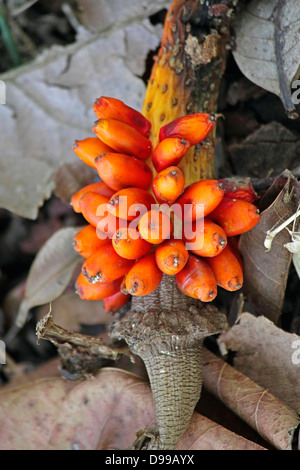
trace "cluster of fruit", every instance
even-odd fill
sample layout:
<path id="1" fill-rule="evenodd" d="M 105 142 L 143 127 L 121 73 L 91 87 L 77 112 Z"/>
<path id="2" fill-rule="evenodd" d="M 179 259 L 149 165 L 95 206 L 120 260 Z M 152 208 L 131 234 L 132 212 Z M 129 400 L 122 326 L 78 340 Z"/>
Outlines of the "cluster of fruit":
<path id="1" fill-rule="evenodd" d="M 71 202 L 74 210 L 81 213 L 88 223 L 74 238 L 74 249 L 85 258 L 81 272 L 76 282 L 76 289 L 80 297 L 87 300 L 103 299 L 106 311 L 115 311 L 127 302 L 131 295 L 142 296 L 153 292 L 160 284 L 163 273 L 176 276 L 178 288 L 185 294 L 205 302 L 213 301 L 217 294 L 217 286 L 232 291 L 239 289 L 243 283 L 242 261 L 236 246 L 236 237 L 252 228 L 259 220 L 259 214 L 253 202 L 255 195 L 251 190 L 232 192 L 222 180 L 202 180 L 185 187 L 185 177 L 178 165 L 191 146 L 196 145 L 206 138 L 215 125 L 215 117 L 209 114 L 199 113 L 178 118 L 160 129 L 159 142 L 153 150 L 149 137 L 151 123 L 140 113 L 119 100 L 102 96 L 94 103 L 94 110 L 98 120 L 93 128 L 96 136 L 77 141 L 73 148 L 82 161 L 96 170 L 101 181 L 86 186 L 73 195 Z M 146 162 L 151 160 L 157 175 Z"/>

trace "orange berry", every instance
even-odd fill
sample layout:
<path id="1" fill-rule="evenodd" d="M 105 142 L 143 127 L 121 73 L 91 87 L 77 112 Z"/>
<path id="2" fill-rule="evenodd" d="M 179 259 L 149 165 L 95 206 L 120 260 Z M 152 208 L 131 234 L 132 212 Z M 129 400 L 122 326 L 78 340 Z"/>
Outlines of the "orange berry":
<path id="1" fill-rule="evenodd" d="M 259 222 L 260 218 L 259 211 L 255 205 L 247 201 L 235 199 L 224 198 L 210 215 L 211 218 L 223 228 L 228 237 L 242 234 L 250 230 Z"/>
<path id="2" fill-rule="evenodd" d="M 92 192 L 97 193 L 108 198 L 108 199 L 112 197 L 115 191 L 109 187 L 103 182 L 101 181 L 102 182 L 98 182 L 90 184 L 82 188 L 73 195 L 71 199 L 71 204 L 75 212 L 79 213 L 81 212 L 80 201 L 81 197 L 86 193 L 88 192 Z"/>
<path id="3" fill-rule="evenodd" d="M 152 162 L 154 167 L 157 172 L 159 172 L 170 166 L 177 166 L 190 148 L 190 143 L 184 139 L 176 137 L 171 137 L 165 139 L 158 143 L 153 152 L 152 157 Z"/>
<path id="4" fill-rule="evenodd" d="M 164 239 L 170 238 L 172 231 L 172 223 L 169 216 L 165 213 L 159 210 L 152 209 L 142 215 L 139 222 L 138 227 L 140 233 L 142 237 L 150 243 L 155 244 L 160 244 Z"/>
<path id="5" fill-rule="evenodd" d="M 127 226 L 127 222 L 123 220 L 117 218 L 110 213 L 107 206 L 109 199 L 96 193 L 90 192 L 84 194 L 80 200 L 80 204 L 81 210 L 83 216 L 87 221 L 90 224 L 97 228 L 98 232 L 97 234 L 99 238 L 103 238 L 106 234 L 110 239 L 113 235 L 117 229 Z"/>
<path id="6" fill-rule="evenodd" d="M 165 169 L 158 173 L 154 179 L 152 184 L 152 188 L 156 198 L 159 203 L 164 203 L 171 204 L 179 197 L 182 192 L 184 188 L 185 180 L 183 172 L 176 166 L 172 166 Z"/>
<path id="7" fill-rule="evenodd" d="M 114 119 L 99 119 L 93 129 L 93 130 L 97 136 L 104 142 L 118 152 L 134 156 L 139 159 L 144 160 L 150 156 L 152 149 L 151 141 L 142 135 L 132 127 L 125 123 Z"/>
<path id="8" fill-rule="evenodd" d="M 167 240 L 157 247 L 155 254 L 156 261 L 157 265 L 162 272 L 169 275 L 174 275 L 181 271 L 185 265 L 188 259 L 189 255 L 184 243 L 182 240 L 172 239 L 171 240 Z"/>
<path id="9" fill-rule="evenodd" d="M 120 286 L 122 281 L 122 277 L 111 282 L 103 283 L 99 282 L 95 284 L 90 283 L 81 272 L 76 281 L 75 286 L 76 293 L 80 296 L 81 299 L 86 300 L 100 300 L 115 294 L 120 291 Z"/>
<path id="10" fill-rule="evenodd" d="M 186 243 L 186 247 L 193 253 L 199 256 L 208 257 L 215 256 L 221 252 L 227 245 L 227 237 L 225 231 L 217 224 L 207 217 L 200 219 L 189 224 L 185 224 L 183 237 Z M 189 225 L 191 227 L 191 231 L 189 234 Z"/>
<path id="11" fill-rule="evenodd" d="M 130 294 L 125 294 L 121 291 L 119 291 L 112 295 L 103 299 L 104 308 L 106 312 L 111 313 L 115 313 L 122 307 L 130 300 L 131 296 Z"/>
<path id="12" fill-rule="evenodd" d="M 144 213 L 151 208 L 151 206 L 156 204 L 153 196 L 149 192 L 145 190 L 140 188 L 133 187 L 131 188 L 126 188 L 119 191 L 111 198 L 108 204 L 108 209 L 111 213 L 117 217 L 131 221 L 138 218 L 139 215 Z"/>
<path id="13" fill-rule="evenodd" d="M 77 253 L 79 253 L 82 257 L 87 258 L 105 244 L 109 242 L 108 238 L 104 239 L 98 238 L 97 231 L 95 227 L 91 225 L 87 225 L 80 230 L 73 238 L 73 247 Z"/>
<path id="14" fill-rule="evenodd" d="M 94 159 L 98 156 L 105 152 L 114 152 L 114 150 L 96 137 L 90 137 L 82 140 L 76 140 L 74 146 L 73 144 L 73 149 L 76 154 L 84 163 L 93 168 L 95 168 Z"/>
<path id="15" fill-rule="evenodd" d="M 108 154 L 103 154 L 95 159 L 95 166 L 100 177 L 107 185 L 117 191 L 118 191 L 124 188 L 135 186 L 146 190 L 151 185 L 152 177 L 152 170 L 146 163 L 134 157 L 128 155 L 116 153 L 106 153 Z"/>
<path id="16" fill-rule="evenodd" d="M 107 212 L 105 216 L 98 222 L 97 227 L 97 232 L 99 237 L 101 238 L 105 236 L 105 233 L 110 240 L 113 236 L 116 231 L 122 228 L 127 228 L 129 224 L 129 222 L 124 219 L 121 219 L 115 216 L 109 212 Z"/>
<path id="17" fill-rule="evenodd" d="M 103 215 L 102 215 L 105 210 L 107 211 L 107 205 L 109 198 L 94 192 L 86 192 L 81 196 L 80 201 L 80 207 L 82 215 L 86 219 L 88 223 L 96 227 L 98 222 L 102 219 Z"/>
<path id="18" fill-rule="evenodd" d="M 110 282 L 125 275 L 132 266 L 134 261 L 125 259 L 119 256 L 114 249 L 111 243 L 106 244 L 97 251 L 93 253 L 90 257 L 86 259 L 82 266 L 82 272 L 89 282 L 93 284 L 105 282 Z"/>
<path id="19" fill-rule="evenodd" d="M 137 296 L 143 296 L 148 294 L 154 291 L 159 285 L 161 281 L 163 274 L 161 270 L 157 267 L 155 259 L 155 254 L 151 253 L 142 258 L 135 263 L 128 272 L 125 278 L 126 291 L 132 295 Z"/>
<path id="20" fill-rule="evenodd" d="M 114 98 L 102 96 L 95 101 L 93 108 L 96 115 L 100 120 L 101 118 L 108 119 L 115 119 L 126 123 L 136 129 L 140 133 L 146 137 L 148 137 L 151 126 L 150 121 L 145 118 L 141 113 L 134 109 L 130 107 L 120 100 Z"/>
<path id="21" fill-rule="evenodd" d="M 210 180 L 204 180 L 193 183 L 187 187 L 179 198 L 177 199 L 175 204 L 179 204 L 182 210 L 182 214 L 185 221 L 195 220 L 206 216 L 217 207 L 223 198 L 223 191 L 219 184 L 218 180 Z"/>
<path id="22" fill-rule="evenodd" d="M 161 142 L 164 139 L 171 137 L 175 137 L 182 138 L 190 142 L 191 145 L 195 145 L 205 139 L 215 125 L 216 121 L 214 114 L 196 113 L 194 114 L 190 114 L 176 119 L 160 128 L 159 139 Z"/>
<path id="23" fill-rule="evenodd" d="M 206 258 L 211 267 L 213 271 L 218 285 L 223 288 L 229 291 L 235 291 L 241 288 L 243 284 L 243 273 L 241 265 L 237 258 L 234 254 L 229 245 L 220 253 L 216 256 L 211 258 Z"/>
<path id="24" fill-rule="evenodd" d="M 215 299 L 217 292 L 217 283 L 213 271 L 207 262 L 207 261 L 194 255 L 190 254 L 187 262 L 183 269 L 176 275 L 176 280 L 178 288 L 186 295 L 200 300 L 203 302 L 209 302 Z"/>
<path id="25" fill-rule="evenodd" d="M 112 239 L 112 244 L 115 250 L 118 254 L 124 258 L 129 259 L 137 259 L 142 257 L 148 253 L 152 247 L 152 245 L 142 238 L 137 230 L 129 227 L 130 228 L 122 228 L 116 231 Z"/>

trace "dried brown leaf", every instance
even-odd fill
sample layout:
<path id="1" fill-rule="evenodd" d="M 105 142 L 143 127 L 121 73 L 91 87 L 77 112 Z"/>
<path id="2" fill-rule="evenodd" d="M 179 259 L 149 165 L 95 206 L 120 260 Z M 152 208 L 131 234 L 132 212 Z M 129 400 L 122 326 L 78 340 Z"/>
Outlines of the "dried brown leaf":
<path id="1" fill-rule="evenodd" d="M 136 432 L 141 428 L 154 422 L 154 414 L 150 390 L 147 384 L 134 375 L 108 368 L 102 370 L 96 377 L 78 382 L 69 382 L 60 378 L 43 379 L 19 388 L 0 393 L 1 424 L 0 429 L 0 449 L 50 450 L 95 449 L 125 449 L 134 441 Z"/>
<path id="2" fill-rule="evenodd" d="M 176 447 L 177 450 L 187 450 L 185 449 L 194 450 L 265 450 L 263 447 L 229 430 L 204 416 L 197 413 L 194 413 L 190 424 Z"/>
<path id="3" fill-rule="evenodd" d="M 255 313 L 264 315 L 276 323 L 280 315 L 284 298 L 291 259 L 291 253 L 286 249 L 284 245 L 291 240 L 287 230 L 282 231 L 274 238 L 271 249 L 272 250 L 266 251 L 264 244 L 265 239 L 268 231 L 295 213 L 298 204 L 294 197 L 295 190 L 295 186 L 299 186 L 297 180 L 290 178 L 272 204 L 261 213 L 260 222 L 250 231 L 242 235 L 240 239 L 240 249 L 243 256 L 245 284 L 245 289 L 249 299 L 254 307 Z"/>
<path id="4" fill-rule="evenodd" d="M 70 450 L 74 449 L 93 450 L 123 450 L 129 447 L 135 439 L 137 430 L 155 426 L 155 415 L 151 391 L 148 384 L 135 375 L 118 369 L 104 368 L 93 378 L 75 382 L 70 382 L 57 377 L 46 378 L 12 389 L 6 389 L 0 392 L 0 450 Z M 204 449 L 214 449 L 257 450 L 262 448 L 253 442 L 248 441 L 195 412 L 189 427 L 178 444 L 177 449 L 195 450 Z"/>
<path id="5" fill-rule="evenodd" d="M 296 112 L 290 89 L 292 81 L 296 79 L 299 73 L 300 42 L 298 33 L 300 22 L 299 0 L 291 0 L 287 2 L 279 0 L 271 0 L 264 2 L 257 0 L 251 0 L 237 17 L 235 26 L 236 40 L 236 47 L 234 51 L 234 57 L 243 73 L 254 83 L 280 97 L 290 118 L 294 118 L 298 116 Z"/>
<path id="6" fill-rule="evenodd" d="M 299 423 L 299 419 L 297 413 L 273 395 L 266 389 L 258 385 L 249 378 L 207 350 L 204 350 L 203 384 L 206 389 L 222 401 L 225 405 L 239 416 L 250 426 L 257 431 L 264 440 L 272 444 L 275 448 L 283 450 L 292 449 L 293 435 Z"/>
<path id="7" fill-rule="evenodd" d="M 246 375 L 262 387 L 268 390 L 283 402 L 300 414 L 300 337 L 295 334 L 288 333 L 277 327 L 270 321 L 263 316 L 257 318 L 248 313 L 243 313 L 236 324 L 227 332 L 221 335 L 219 342 L 224 343 L 227 349 L 236 352 L 234 359 L 234 366 L 241 372 Z"/>

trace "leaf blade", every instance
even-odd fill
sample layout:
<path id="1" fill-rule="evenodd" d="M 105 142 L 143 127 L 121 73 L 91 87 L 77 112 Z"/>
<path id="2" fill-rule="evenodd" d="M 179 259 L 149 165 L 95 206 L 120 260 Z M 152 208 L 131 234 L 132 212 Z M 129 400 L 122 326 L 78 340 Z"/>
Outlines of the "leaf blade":
<path id="1" fill-rule="evenodd" d="M 299 6 L 297 0 L 292 0 L 288 2 L 281 2 L 277 0 L 271 0 L 267 2 L 252 0 L 239 15 L 237 15 L 235 28 L 236 36 L 236 49 L 232 52 L 239 67 L 246 77 L 256 84 L 280 97 L 289 117 L 294 119 L 298 117 L 291 95 L 290 88 L 292 82 L 299 75 L 300 37 L 294 32 L 299 28 L 300 22 Z"/>
<path id="2" fill-rule="evenodd" d="M 79 228 L 73 227 L 67 227 L 59 230 L 52 235 L 41 248 L 35 258 L 31 266 L 26 283 L 24 299 L 22 300 L 15 322 L 18 327 L 22 327 L 26 320 L 28 312 L 30 308 L 50 302 L 61 295 L 71 278 L 74 270 L 80 258 L 73 248 L 72 242 L 74 235 L 78 232 Z"/>

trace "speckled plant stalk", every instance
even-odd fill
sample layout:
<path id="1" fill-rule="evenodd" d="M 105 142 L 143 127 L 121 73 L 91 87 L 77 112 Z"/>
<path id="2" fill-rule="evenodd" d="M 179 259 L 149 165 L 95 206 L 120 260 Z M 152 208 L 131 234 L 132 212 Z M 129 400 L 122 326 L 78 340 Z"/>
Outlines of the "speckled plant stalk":
<path id="1" fill-rule="evenodd" d="M 133 298 L 131 311 L 120 321 L 115 323 L 111 335 L 115 340 L 125 340 L 132 352 L 143 359 L 148 373 L 156 411 L 157 428 L 142 431 L 132 447 L 136 449 L 170 450 L 174 448 L 188 425 L 197 402 L 200 397 L 202 382 L 202 347 L 204 338 L 226 330 L 227 326 L 226 316 L 211 305 L 202 305 L 197 300 L 184 296 L 177 288 L 175 278 L 170 276 L 164 275 L 160 288 L 147 296 L 140 298 Z"/>
<path id="2" fill-rule="evenodd" d="M 164 275 L 162 282 L 153 293 L 144 297 L 133 297 L 131 309 L 122 320 L 116 322 L 112 329 L 111 337 L 125 340 L 133 353 L 139 355 L 145 362 L 152 390 L 156 412 L 157 428 L 141 432 L 132 447 L 138 449 L 174 449 L 179 439 L 188 425 L 201 392 L 202 380 L 202 346 L 204 338 L 224 330 L 227 325 L 225 316 L 210 304 L 204 304 L 181 293 L 177 287 L 174 277 Z M 176 0 L 172 3 L 166 18 L 160 49 L 156 58 L 146 92 L 143 113 L 152 123 L 150 138 L 154 146 L 158 143 L 158 135 L 160 127 L 183 115 L 197 112 L 216 113 L 219 88 L 221 79 L 225 66 L 225 58 L 230 36 L 229 25 L 234 7 L 238 1 L 228 0 L 220 4 L 216 1 Z M 180 165 L 185 175 L 186 186 L 198 180 L 214 177 L 214 164 L 215 130 L 205 141 L 189 150 Z"/>

